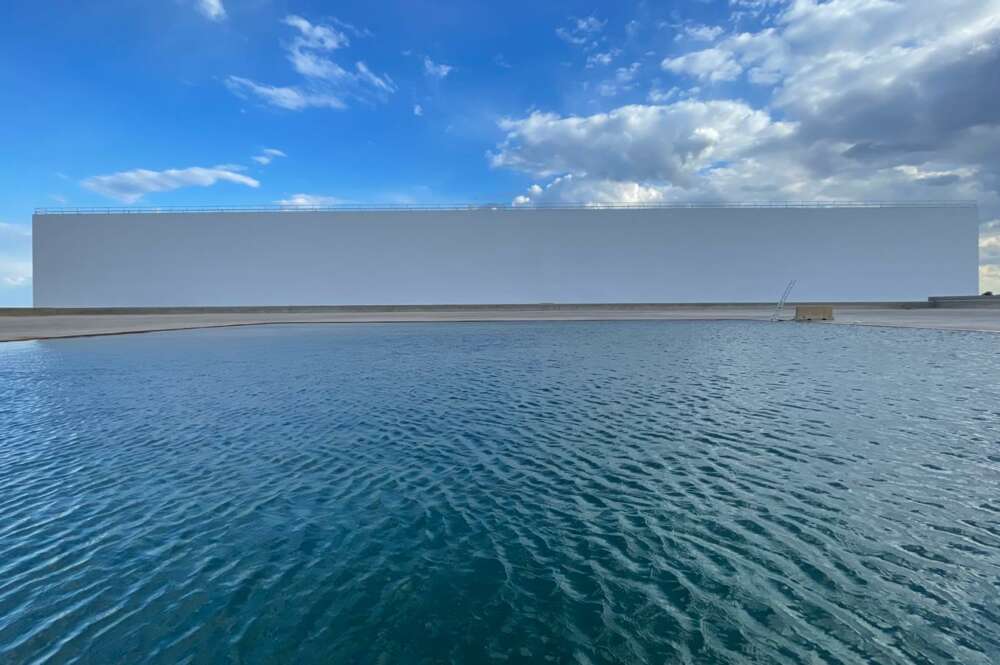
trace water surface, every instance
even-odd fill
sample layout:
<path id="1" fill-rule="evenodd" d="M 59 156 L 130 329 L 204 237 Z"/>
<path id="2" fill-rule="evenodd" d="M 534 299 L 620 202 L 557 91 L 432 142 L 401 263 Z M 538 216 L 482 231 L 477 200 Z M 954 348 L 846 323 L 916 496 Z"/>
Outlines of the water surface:
<path id="1" fill-rule="evenodd" d="M 1000 651 L 1000 337 L 989 334 L 745 322 L 561 322 L 549 323 L 288 325 L 177 332 L 0 345 L 0 663 L 998 663 Z"/>

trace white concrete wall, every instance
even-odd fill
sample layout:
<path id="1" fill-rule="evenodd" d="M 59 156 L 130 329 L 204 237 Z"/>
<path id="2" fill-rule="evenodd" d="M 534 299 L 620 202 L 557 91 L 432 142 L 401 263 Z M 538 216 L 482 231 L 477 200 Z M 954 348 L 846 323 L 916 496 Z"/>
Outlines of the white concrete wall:
<path id="1" fill-rule="evenodd" d="M 798 279 L 795 300 L 917 300 L 939 294 L 973 294 L 978 288 L 978 224 L 974 207 L 902 208 L 745 209 L 385 211 L 178 214 L 36 215 L 34 219 L 34 305 L 42 307 L 380 304 L 674 302 L 744 302 L 776 300 L 789 279 Z"/>

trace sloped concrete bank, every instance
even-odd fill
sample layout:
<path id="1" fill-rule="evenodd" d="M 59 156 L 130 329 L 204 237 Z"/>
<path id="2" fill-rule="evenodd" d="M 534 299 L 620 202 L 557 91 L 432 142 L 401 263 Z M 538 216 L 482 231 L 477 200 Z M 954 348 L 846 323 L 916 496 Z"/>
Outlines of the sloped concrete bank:
<path id="1" fill-rule="evenodd" d="M 614 304 L 460 305 L 265 307 L 206 308 L 190 307 L 164 308 L 41 309 L 19 308 L 0 309 L 0 341 L 17 341 L 231 326 L 300 323 L 531 321 L 618 320 L 769 320 L 774 310 L 774 303 L 636 304 Z M 1000 332 L 1000 301 L 996 307 L 979 306 L 966 308 L 938 307 L 929 301 L 913 302 L 823 303 L 833 305 L 835 321 L 815 325 L 841 325 L 845 324 Z M 786 306 L 783 318 L 792 318 L 796 302 Z"/>

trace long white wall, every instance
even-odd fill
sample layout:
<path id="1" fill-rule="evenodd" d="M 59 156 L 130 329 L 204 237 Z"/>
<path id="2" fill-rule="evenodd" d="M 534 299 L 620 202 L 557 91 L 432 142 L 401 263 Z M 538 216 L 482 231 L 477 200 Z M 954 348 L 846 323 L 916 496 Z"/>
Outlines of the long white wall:
<path id="1" fill-rule="evenodd" d="M 41 214 L 34 217 L 34 303 L 36 307 L 200 306 L 273 305 L 666 302 L 734 302 L 775 301 L 789 279 L 798 279 L 795 300 L 919 300 L 936 294 L 973 294 L 978 288 L 978 226 L 976 209 L 969 207 L 864 208 L 721 208 L 629 210 L 519 209 L 456 211 L 369 211 L 170 214 Z"/>

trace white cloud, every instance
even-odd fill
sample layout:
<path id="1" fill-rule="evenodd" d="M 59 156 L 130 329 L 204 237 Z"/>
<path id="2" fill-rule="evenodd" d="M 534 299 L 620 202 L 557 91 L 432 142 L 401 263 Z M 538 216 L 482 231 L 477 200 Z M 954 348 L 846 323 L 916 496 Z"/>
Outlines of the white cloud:
<path id="1" fill-rule="evenodd" d="M 340 97 L 326 92 L 320 92 L 300 89 L 295 87 L 286 87 L 263 85 L 247 79 L 230 75 L 226 80 L 227 87 L 235 94 L 242 97 L 256 96 L 270 105 L 289 110 L 297 111 L 312 107 L 321 108 L 343 109 L 347 106 Z"/>
<path id="2" fill-rule="evenodd" d="M 1000 267 L 1000 218 L 982 225 L 981 229 L 980 244 L 980 254 L 982 263 Z"/>
<path id="3" fill-rule="evenodd" d="M 616 81 L 620 84 L 630 84 L 634 79 L 641 66 L 640 62 L 634 62 L 626 67 L 619 67 L 616 71 Z"/>
<path id="4" fill-rule="evenodd" d="M 296 71 L 306 77 L 334 80 L 345 79 L 349 75 L 341 66 L 320 54 L 334 51 L 347 46 L 351 43 L 345 34 L 330 26 L 316 25 L 297 15 L 291 15 L 284 18 L 283 23 L 298 30 L 298 34 L 287 48 L 289 60 Z"/>
<path id="5" fill-rule="evenodd" d="M 513 66 L 507 61 L 502 53 L 498 53 L 494 58 L 494 63 L 499 67 L 508 69 Z"/>
<path id="6" fill-rule="evenodd" d="M 639 62 L 634 62 L 627 67 L 620 67 L 616 69 L 614 78 L 601 82 L 598 86 L 598 93 L 604 97 L 610 97 L 631 89 L 634 87 L 633 82 L 641 66 Z"/>
<path id="7" fill-rule="evenodd" d="M 287 207 L 320 207 L 333 206 L 343 202 L 342 200 L 332 196 L 298 193 L 286 198 L 275 201 L 276 204 Z"/>
<path id="8" fill-rule="evenodd" d="M 685 100 L 669 105 L 628 105 L 604 113 L 580 117 L 536 112 L 521 120 L 505 119 L 499 125 L 506 133 L 506 139 L 491 156 L 492 166 L 511 168 L 541 176 L 568 174 L 605 180 L 626 181 L 670 181 L 693 185 L 698 179 L 700 170 L 722 160 L 736 159 L 791 135 L 795 127 L 789 123 L 773 121 L 766 112 L 755 110 L 742 102 L 726 101 L 704 102 Z"/>
<path id="9" fill-rule="evenodd" d="M 22 287 L 30 284 L 32 272 L 31 261 L 31 226 L 0 222 L 0 286 L 11 287 Z"/>
<path id="10" fill-rule="evenodd" d="M 723 28 L 719 26 L 696 25 L 685 26 L 683 34 L 677 34 L 676 40 L 685 36 L 691 40 L 712 42 L 724 32 Z"/>
<path id="11" fill-rule="evenodd" d="M 395 85 L 391 78 L 386 75 L 380 77 L 374 74 L 363 61 L 357 61 L 355 65 L 357 79 L 363 82 L 366 82 L 376 89 L 385 93 L 391 93 L 395 91 Z"/>
<path id="12" fill-rule="evenodd" d="M 422 116 L 424 112 L 422 106 L 419 104 L 415 104 L 413 108 L 413 114 L 416 116 Z"/>
<path id="13" fill-rule="evenodd" d="M 267 165 L 276 158 L 288 156 L 284 152 L 278 149 L 270 148 L 264 148 L 261 152 L 261 154 L 253 156 L 252 159 L 259 164 L 263 165 Z"/>
<path id="14" fill-rule="evenodd" d="M 513 201 L 514 205 L 527 205 L 551 203 L 583 203 L 587 205 L 595 205 L 603 203 L 643 203 L 650 204 L 662 202 L 668 199 L 670 192 L 664 187 L 633 182 L 625 182 L 610 180 L 580 178 L 570 174 L 556 178 L 543 187 L 535 184 L 530 187 L 526 194 L 517 196 Z"/>
<path id="15" fill-rule="evenodd" d="M 453 66 L 441 63 L 435 63 L 430 57 L 425 56 L 423 60 L 424 70 L 425 74 L 433 78 L 443 79 L 449 75 L 449 74 L 454 68 Z"/>
<path id="16" fill-rule="evenodd" d="M 690 53 L 677 57 L 664 59 L 661 65 L 665 70 L 680 74 L 687 74 L 709 82 L 728 81 L 736 80 L 742 72 L 742 68 L 729 51 L 716 48 L 711 48 L 700 51 Z"/>
<path id="17" fill-rule="evenodd" d="M 17 287 L 26 286 L 30 284 L 32 276 L 32 265 L 30 260 L 9 258 L 10 257 L 0 256 L 0 284 L 10 287 Z"/>
<path id="18" fill-rule="evenodd" d="M 596 66 L 605 66 L 610 64 L 614 58 L 621 54 L 621 49 L 613 48 L 608 51 L 591 54 L 587 58 L 586 64 L 587 68 L 592 68 Z"/>
<path id="19" fill-rule="evenodd" d="M 0 222 L 0 238 L 5 240 L 30 239 L 32 235 L 30 226 Z"/>
<path id="20" fill-rule="evenodd" d="M 350 40 L 345 32 L 330 25 L 314 24 L 299 15 L 288 15 L 281 22 L 297 31 L 295 36 L 285 47 L 288 59 L 294 71 L 304 79 L 297 85 L 279 86 L 259 83 L 249 78 L 230 75 L 225 82 L 231 91 L 241 97 L 255 97 L 270 105 L 289 110 L 297 111 L 312 108 L 345 109 L 348 98 L 383 101 L 397 89 L 390 76 L 375 74 L 364 61 L 356 61 L 352 67 L 345 67 L 331 59 L 330 53 L 350 46 Z M 371 32 L 331 18 L 334 24 L 358 36 L 370 36 Z"/>
<path id="21" fill-rule="evenodd" d="M 672 101 L 681 95 L 681 89 L 675 86 L 665 91 L 658 88 L 651 89 L 647 97 L 650 102 L 657 104 L 663 104 Z"/>
<path id="22" fill-rule="evenodd" d="M 979 273 L 980 277 L 980 288 L 983 291 L 991 291 L 995 294 L 1000 294 L 1000 266 L 990 265 L 981 265 Z"/>
<path id="23" fill-rule="evenodd" d="M 226 11 L 221 0 L 196 0 L 196 6 L 199 12 L 208 19 L 215 21 L 220 21 L 225 20 L 227 16 Z"/>
<path id="24" fill-rule="evenodd" d="M 791 3 L 794 0 L 729 0 L 730 8 L 730 22 L 736 24 L 740 23 L 745 19 L 753 19 L 762 23 L 772 23 L 775 18 L 775 11 Z"/>
<path id="25" fill-rule="evenodd" d="M 896 165 L 895 170 L 912 181 L 922 183 L 933 186 L 944 186 L 951 185 L 958 182 L 964 178 L 972 178 L 976 173 L 974 169 L 966 168 L 962 168 L 939 170 L 929 170 L 913 165 L 906 164 L 897 166 Z"/>
<path id="26" fill-rule="evenodd" d="M 259 181 L 237 171 L 238 167 L 230 165 L 221 165 L 212 168 L 193 167 L 160 171 L 140 169 L 90 177 L 80 182 L 82 186 L 104 196 L 118 200 L 124 203 L 135 203 L 148 193 L 170 191 L 185 187 L 197 186 L 202 187 L 212 186 L 218 182 L 230 182 L 255 188 L 260 185 Z"/>
<path id="27" fill-rule="evenodd" d="M 697 47 L 663 60 L 663 69 L 710 83 L 744 78 L 759 87 L 753 104 L 740 100 L 697 101 L 698 88 L 651 88 L 648 105 L 631 105 L 592 115 L 562 115 L 540 112 L 500 122 L 504 138 L 489 156 L 493 166 L 524 172 L 540 181 L 516 198 L 517 203 L 553 201 L 729 200 L 793 199 L 802 200 L 977 200 L 985 218 L 1000 218 L 1000 95 L 996 94 L 996 74 L 1000 69 L 1000 0 L 954 0 L 944 3 L 927 0 L 798 0 L 787 2 L 731 0 L 732 7 L 761 13 L 764 28 L 716 36 L 712 48 Z M 984 281 L 1000 279 L 1000 226 L 987 226 L 981 247 Z M 613 82 L 606 82 L 605 92 L 614 92 Z"/>
<path id="28" fill-rule="evenodd" d="M 687 99 L 660 105 L 630 105 L 592 116 L 562 116 L 537 112 L 521 119 L 505 119 L 499 124 L 507 137 L 490 156 L 492 166 L 521 171 L 551 181 L 539 190 L 521 195 L 519 202 L 561 201 L 576 202 L 609 201 L 620 195 L 622 201 L 748 200 L 981 199 L 974 171 L 930 165 L 911 168 L 857 166 L 848 158 L 819 146 L 803 145 L 800 124 L 774 120 L 767 112 L 736 101 L 700 101 Z"/>
<path id="29" fill-rule="evenodd" d="M 603 29 L 607 21 L 602 21 L 593 16 L 583 18 L 571 18 L 569 27 L 560 27 L 556 29 L 557 36 L 568 43 L 579 46 L 587 44 L 593 40 Z"/>
<path id="30" fill-rule="evenodd" d="M 981 226 L 980 247 L 980 288 L 984 291 L 988 290 L 1000 295 L 1000 219 L 996 219 Z"/>
<path id="31" fill-rule="evenodd" d="M 348 46 L 350 42 L 347 36 L 335 28 L 319 24 L 314 24 L 299 15 L 288 15 L 281 21 L 285 24 L 298 30 L 299 34 L 293 41 L 291 50 L 313 50 L 330 51 Z"/>

